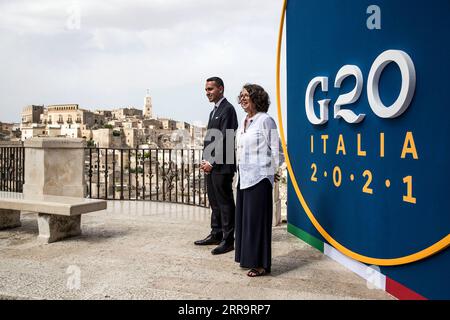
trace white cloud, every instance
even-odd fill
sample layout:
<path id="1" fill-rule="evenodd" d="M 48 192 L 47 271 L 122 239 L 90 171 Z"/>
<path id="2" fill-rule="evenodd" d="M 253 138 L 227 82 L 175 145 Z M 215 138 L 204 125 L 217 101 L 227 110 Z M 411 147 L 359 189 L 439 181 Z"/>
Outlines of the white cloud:
<path id="1" fill-rule="evenodd" d="M 263 85 L 271 95 L 273 103 L 271 114 L 275 116 L 275 66 L 277 34 L 281 2 L 270 0 L 223 1 L 199 0 L 134 0 L 130 1 L 70 0 L 21 0 L 12 2 L 0 1 L 0 59 L 2 66 L 0 76 L 0 121 L 18 121 L 21 109 L 28 104 L 79 103 L 83 107 L 90 109 L 129 106 L 142 107 L 146 88 L 150 89 L 156 114 L 189 121 L 206 121 L 210 106 L 204 95 L 203 88 L 205 79 L 212 75 L 220 75 L 225 81 L 227 95 L 239 111 L 235 98 L 244 82 L 254 82 Z M 73 13 L 73 6 L 80 6 L 80 28 L 67 29 L 67 21 Z"/>

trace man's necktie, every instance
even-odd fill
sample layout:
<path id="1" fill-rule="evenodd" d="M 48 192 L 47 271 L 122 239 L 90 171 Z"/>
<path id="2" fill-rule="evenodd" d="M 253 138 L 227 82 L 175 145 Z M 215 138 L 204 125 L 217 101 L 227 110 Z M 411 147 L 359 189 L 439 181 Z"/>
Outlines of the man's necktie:
<path id="1" fill-rule="evenodd" d="M 211 120 L 212 120 L 217 110 L 217 106 L 215 106 L 211 115 L 210 121 Z"/>

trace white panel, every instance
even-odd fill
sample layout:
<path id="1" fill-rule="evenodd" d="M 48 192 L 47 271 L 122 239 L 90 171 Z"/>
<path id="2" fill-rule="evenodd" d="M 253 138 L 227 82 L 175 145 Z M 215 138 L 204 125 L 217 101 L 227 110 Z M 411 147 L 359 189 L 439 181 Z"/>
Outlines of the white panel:
<path id="1" fill-rule="evenodd" d="M 332 259 L 336 261 L 352 271 L 361 277 L 368 281 L 368 289 L 376 288 L 381 289 L 385 291 L 386 287 L 386 276 L 379 272 L 379 266 L 368 266 L 344 255 L 340 252 L 328 244 L 324 243 L 324 254 L 328 256 Z"/>

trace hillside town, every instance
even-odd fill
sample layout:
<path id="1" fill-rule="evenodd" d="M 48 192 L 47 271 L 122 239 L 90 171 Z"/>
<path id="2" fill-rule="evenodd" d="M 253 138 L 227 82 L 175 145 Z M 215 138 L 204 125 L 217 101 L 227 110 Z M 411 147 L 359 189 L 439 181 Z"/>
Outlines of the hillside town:
<path id="1" fill-rule="evenodd" d="M 0 123 L 0 140 L 18 144 L 33 137 L 42 136 L 80 138 L 86 139 L 88 146 L 94 146 L 100 148 L 113 148 L 184 149 L 201 149 L 206 127 L 172 119 L 154 116 L 151 96 L 147 93 L 144 99 L 143 110 L 133 107 L 114 108 L 110 110 L 98 110 L 92 111 L 82 108 L 77 104 L 39 105 L 30 105 L 23 108 L 20 123 Z"/>

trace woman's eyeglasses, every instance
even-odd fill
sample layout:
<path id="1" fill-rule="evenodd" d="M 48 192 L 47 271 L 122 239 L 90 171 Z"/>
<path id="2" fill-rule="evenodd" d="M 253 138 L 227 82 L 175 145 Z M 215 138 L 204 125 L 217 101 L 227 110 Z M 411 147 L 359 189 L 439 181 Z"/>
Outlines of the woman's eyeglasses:
<path id="1" fill-rule="evenodd" d="M 249 94 L 245 93 L 247 94 L 241 94 L 237 97 L 239 104 L 243 98 L 248 98 L 250 97 Z"/>

